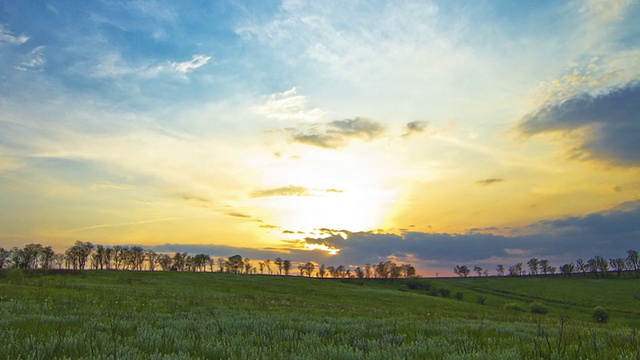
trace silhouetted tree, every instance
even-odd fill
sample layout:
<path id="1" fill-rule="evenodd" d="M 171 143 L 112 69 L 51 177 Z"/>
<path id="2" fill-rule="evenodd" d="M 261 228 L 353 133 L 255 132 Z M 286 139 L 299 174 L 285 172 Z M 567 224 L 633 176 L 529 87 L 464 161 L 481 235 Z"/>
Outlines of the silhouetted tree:
<path id="1" fill-rule="evenodd" d="M 160 267 L 163 271 L 170 271 L 172 268 L 173 263 L 173 259 L 167 254 L 160 254 L 157 259 L 156 261 Z"/>
<path id="2" fill-rule="evenodd" d="M 460 277 L 464 277 L 466 278 L 470 272 L 470 271 L 467 266 L 463 265 L 462 266 L 458 265 L 456 265 L 453 270 L 455 274 L 456 274 Z"/>
<path id="3" fill-rule="evenodd" d="M 609 264 L 612 269 L 617 272 L 618 276 L 620 276 L 622 272 L 626 269 L 626 262 L 624 258 L 617 258 L 615 259 L 609 259 Z"/>
<path id="4" fill-rule="evenodd" d="M 283 265 L 284 267 L 284 260 L 279 257 L 278 257 L 274 260 L 274 264 L 277 266 L 278 270 L 278 274 L 281 275 L 282 275 Z"/>
<path id="5" fill-rule="evenodd" d="M 576 270 L 584 275 L 586 275 L 588 268 L 587 262 L 584 259 L 580 258 L 576 260 Z"/>
<path id="6" fill-rule="evenodd" d="M 148 263 L 148 267 L 149 271 L 155 271 L 156 267 L 158 264 L 157 260 L 158 260 L 159 255 L 155 252 L 152 250 L 146 250 L 145 253 L 146 258 Z"/>
<path id="7" fill-rule="evenodd" d="M 285 275 L 289 275 L 289 272 L 291 268 L 292 264 L 290 260 L 284 260 L 283 263 L 283 270 L 285 274 Z"/>
<path id="8" fill-rule="evenodd" d="M 326 264 L 321 264 L 321 265 L 318 270 L 318 277 L 323 278 L 325 277 L 327 271 L 325 265 Z"/>
<path id="9" fill-rule="evenodd" d="M 549 260 L 543 259 L 542 258 L 539 262 L 539 268 L 543 275 L 547 275 L 550 271 L 550 265 Z"/>
<path id="10" fill-rule="evenodd" d="M 236 273 L 237 274 L 241 272 L 244 267 L 244 265 L 243 258 L 239 255 L 235 255 L 228 258 L 226 263 L 227 271 L 232 273 Z"/>
<path id="11" fill-rule="evenodd" d="M 503 265 L 501 264 L 500 264 L 496 266 L 496 270 L 499 276 L 504 276 L 505 272 L 505 269 Z"/>
<path id="12" fill-rule="evenodd" d="M 474 270 L 478 275 L 478 277 L 481 277 L 482 275 L 483 270 L 482 268 L 478 266 L 474 266 Z"/>
<path id="13" fill-rule="evenodd" d="M 530 272 L 529 270 L 530 275 L 537 275 L 538 273 L 539 264 L 540 264 L 538 259 L 536 258 L 532 258 L 527 262 L 528 268 L 529 266 Z"/>
<path id="14" fill-rule="evenodd" d="M 572 276 L 570 275 L 575 271 L 575 267 L 574 263 L 569 263 L 561 266 L 560 269 L 561 273 L 568 276 Z"/>
<path id="15" fill-rule="evenodd" d="M 640 255 L 638 251 L 634 250 L 628 250 L 626 259 L 627 265 L 629 269 L 635 271 L 637 276 L 640 276 Z"/>

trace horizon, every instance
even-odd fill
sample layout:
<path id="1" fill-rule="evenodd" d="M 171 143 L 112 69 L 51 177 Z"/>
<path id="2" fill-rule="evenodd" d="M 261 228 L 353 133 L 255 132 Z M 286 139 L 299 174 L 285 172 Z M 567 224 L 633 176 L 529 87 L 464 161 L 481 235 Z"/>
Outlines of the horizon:
<path id="1" fill-rule="evenodd" d="M 288 1 L 194 3 L 154 2 L 114 3 L 51 1 L 0 2 L 0 247 L 10 248 L 36 242 L 62 252 L 79 240 L 105 245 L 135 245 L 158 251 L 267 259 L 278 256 L 296 261 L 343 265 L 386 262 L 410 263 L 424 276 L 452 276 L 455 264 L 493 269 L 541 257 L 557 266 L 581 258 L 623 256 L 640 241 L 640 30 L 638 1 L 455 2 L 441 1 L 394 2 Z"/>

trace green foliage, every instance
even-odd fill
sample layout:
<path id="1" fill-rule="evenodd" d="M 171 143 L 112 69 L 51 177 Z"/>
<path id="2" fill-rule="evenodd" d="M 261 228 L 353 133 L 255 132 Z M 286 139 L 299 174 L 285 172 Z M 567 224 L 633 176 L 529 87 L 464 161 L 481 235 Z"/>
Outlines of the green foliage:
<path id="1" fill-rule="evenodd" d="M 461 301 L 464 297 L 464 293 L 460 292 L 457 292 L 455 295 L 455 299 Z"/>
<path id="2" fill-rule="evenodd" d="M 547 314 L 549 311 L 547 307 L 543 304 L 538 302 L 534 302 L 530 304 L 530 312 L 534 314 Z"/>
<path id="3" fill-rule="evenodd" d="M 451 292 L 451 290 L 444 288 L 440 288 L 439 291 L 442 297 L 446 298 L 450 296 Z"/>
<path id="4" fill-rule="evenodd" d="M 486 303 L 487 298 L 486 297 L 482 295 L 478 295 L 476 301 L 477 299 L 477 303 L 481 305 L 485 305 Z"/>
<path id="5" fill-rule="evenodd" d="M 609 318 L 609 314 L 606 310 L 606 309 L 600 306 L 597 306 L 592 310 L 591 315 L 594 321 L 598 323 L 605 323 L 607 322 Z"/>

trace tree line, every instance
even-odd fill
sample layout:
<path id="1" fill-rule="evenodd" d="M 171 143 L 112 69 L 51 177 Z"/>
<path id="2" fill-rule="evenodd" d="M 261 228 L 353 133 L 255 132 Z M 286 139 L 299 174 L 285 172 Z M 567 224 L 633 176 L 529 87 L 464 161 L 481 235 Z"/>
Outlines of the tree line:
<path id="1" fill-rule="evenodd" d="M 522 276 L 553 275 L 558 273 L 569 276 L 573 274 L 580 274 L 584 275 L 591 274 L 595 276 L 602 275 L 613 272 L 619 275 L 630 272 L 640 276 L 640 253 L 636 250 L 627 250 L 627 257 L 613 258 L 607 259 L 600 256 L 596 256 L 590 259 L 579 258 L 574 262 L 567 263 L 557 267 L 551 265 L 549 260 L 543 259 L 532 258 L 524 264 L 520 262 L 506 268 L 503 264 L 496 265 L 496 276 Z M 454 273 L 461 277 L 467 277 L 472 271 L 467 265 L 456 265 L 453 269 Z M 473 271 L 479 277 L 484 276 L 489 276 L 489 271 L 478 266 L 474 266 Z"/>
<path id="2" fill-rule="evenodd" d="M 44 246 L 40 244 L 28 244 L 22 248 L 13 247 L 10 251 L 0 247 L 0 268 L 33 269 L 56 269 L 79 270 L 91 269 L 98 270 L 163 271 L 221 272 L 238 274 L 291 275 L 294 265 L 291 260 L 281 258 L 261 260 L 256 262 L 238 255 L 214 258 L 206 254 L 189 255 L 185 252 L 177 252 L 172 255 L 160 253 L 137 246 L 113 246 L 95 245 L 90 242 L 78 241 L 63 253 L 55 253 L 51 246 Z M 326 278 L 381 278 L 386 279 L 405 278 L 417 276 L 415 268 L 409 264 L 398 265 L 390 260 L 373 265 L 369 264 L 352 268 L 343 265 L 333 266 L 318 265 L 312 262 L 300 263 L 297 267 L 300 276 Z"/>

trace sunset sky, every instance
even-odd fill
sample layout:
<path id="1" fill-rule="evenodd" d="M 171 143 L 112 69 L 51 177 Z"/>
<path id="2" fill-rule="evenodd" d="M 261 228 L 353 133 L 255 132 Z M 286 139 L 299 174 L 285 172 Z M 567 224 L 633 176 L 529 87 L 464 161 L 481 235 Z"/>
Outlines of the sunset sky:
<path id="1" fill-rule="evenodd" d="M 481 266 L 494 273 L 496 264 L 510 265 L 533 257 L 549 259 L 555 267 L 583 256 L 625 257 L 628 249 L 640 250 L 640 5 L 639 1 L 254 1 L 0 1 L 0 246 L 6 249 L 36 242 L 63 251 L 77 240 L 107 245 L 138 245 L 161 252 L 183 251 L 221 256 L 238 254 L 254 259 L 281 258 L 354 266 L 390 260 L 413 264 L 425 276 L 450 273 L 453 265 Z"/>

